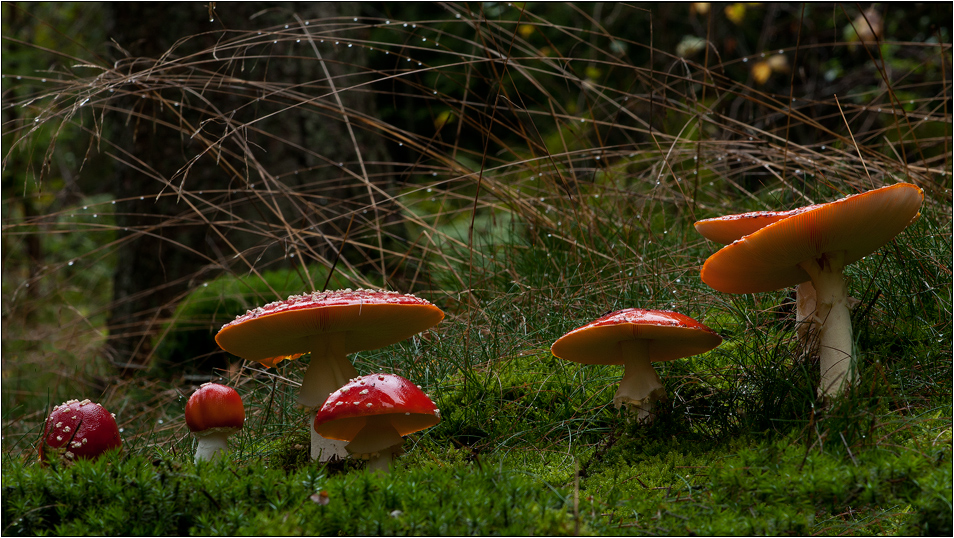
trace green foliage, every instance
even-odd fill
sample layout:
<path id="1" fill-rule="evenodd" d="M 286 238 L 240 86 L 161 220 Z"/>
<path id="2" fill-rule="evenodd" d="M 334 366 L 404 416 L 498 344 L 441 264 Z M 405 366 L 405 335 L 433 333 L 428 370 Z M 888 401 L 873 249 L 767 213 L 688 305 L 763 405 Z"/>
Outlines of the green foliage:
<path id="1" fill-rule="evenodd" d="M 224 275 L 200 285 L 181 302 L 157 339 L 155 369 L 157 373 L 168 374 L 178 370 L 195 371 L 205 371 L 225 365 L 220 360 L 210 360 L 208 356 L 221 354 L 213 339 L 221 326 L 233 320 L 236 316 L 273 301 L 283 300 L 292 295 L 297 295 L 321 289 L 328 280 L 328 289 L 342 289 L 349 286 L 349 280 L 342 273 L 336 272 L 329 281 L 327 269 L 319 268 L 306 275 L 298 271 L 284 269 L 264 271 L 257 275 L 234 276 Z"/>

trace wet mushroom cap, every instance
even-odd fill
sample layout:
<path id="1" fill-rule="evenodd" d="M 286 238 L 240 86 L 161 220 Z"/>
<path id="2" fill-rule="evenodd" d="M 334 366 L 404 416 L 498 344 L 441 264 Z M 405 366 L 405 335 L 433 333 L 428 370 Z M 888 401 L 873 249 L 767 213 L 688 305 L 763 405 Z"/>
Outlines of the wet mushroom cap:
<path id="1" fill-rule="evenodd" d="M 914 185 L 902 183 L 850 196 L 828 203 L 819 205 L 769 225 L 719 250 L 705 262 L 701 274 L 703 282 L 716 290 L 728 293 L 752 293 L 776 290 L 796 285 L 810 280 L 810 276 L 799 264 L 809 260 L 822 258 L 825 253 L 844 251 L 844 266 L 858 260 L 883 246 L 918 218 L 924 192 Z"/>
<path id="2" fill-rule="evenodd" d="M 121 447 L 122 443 L 118 426 L 113 415 L 101 405 L 87 400 L 70 400 L 54 408 L 46 422 L 43 439 L 40 444 L 39 453 L 41 460 L 47 459 L 52 455 L 47 453 L 51 449 L 55 452 L 62 451 L 64 456 L 69 459 L 81 458 L 90 459 L 97 457 L 108 450 Z"/>
<path id="3" fill-rule="evenodd" d="M 630 308 L 611 313 L 564 335 L 552 345 L 551 352 L 559 358 L 585 364 L 623 364 L 627 357 L 619 342 L 631 340 L 647 340 L 649 357 L 653 361 L 667 361 L 695 355 L 711 350 L 721 344 L 722 338 L 708 327 L 689 317 L 676 312 Z"/>
<path id="4" fill-rule="evenodd" d="M 408 380 L 398 375 L 381 373 L 367 375 L 354 379 L 330 395 L 316 415 L 314 423 L 315 430 L 323 437 L 351 442 L 367 423 L 369 417 L 387 416 L 397 433 L 402 436 L 431 427 L 440 422 L 440 413 L 428 396 L 418 387 Z"/>
<path id="5" fill-rule="evenodd" d="M 231 387 L 213 383 L 205 383 L 189 397 L 185 409 L 185 421 L 191 432 L 201 433 L 216 429 L 223 430 L 237 430 L 242 428 L 245 418 L 243 402 L 239 394 Z"/>
<path id="6" fill-rule="evenodd" d="M 701 220 L 694 223 L 695 229 L 702 235 L 712 241 L 722 244 L 729 244 L 755 232 L 768 225 L 812 209 L 819 205 L 812 205 L 786 211 L 761 211 L 736 214 Z"/>
<path id="7" fill-rule="evenodd" d="M 337 332 L 346 332 L 345 352 L 349 354 L 359 351 L 376 349 L 404 340 L 437 324 L 443 319 L 444 313 L 430 302 L 412 295 L 388 291 L 346 289 L 291 296 L 287 300 L 274 302 L 248 312 L 222 327 L 215 339 L 221 348 L 242 358 L 259 362 L 270 367 L 283 360 L 295 359 L 311 350 L 316 336 Z"/>

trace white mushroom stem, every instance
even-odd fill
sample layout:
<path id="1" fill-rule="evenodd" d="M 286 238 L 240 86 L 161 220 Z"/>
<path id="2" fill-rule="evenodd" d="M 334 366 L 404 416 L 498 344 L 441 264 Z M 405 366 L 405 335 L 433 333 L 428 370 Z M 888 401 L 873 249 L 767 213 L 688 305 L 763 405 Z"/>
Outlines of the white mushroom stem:
<path id="1" fill-rule="evenodd" d="M 796 327 L 799 343 L 807 350 L 809 354 L 813 354 L 815 340 L 818 330 L 814 315 L 816 310 L 816 294 L 815 289 L 811 281 L 806 281 L 796 286 Z"/>
<path id="2" fill-rule="evenodd" d="M 651 422 L 653 409 L 655 402 L 666 399 L 665 389 L 658 375 L 651 365 L 648 349 L 649 340 L 629 340 L 620 342 L 621 354 L 623 356 L 624 374 L 613 400 L 614 405 L 619 408 L 625 405 L 628 411 L 637 413 L 636 418 L 638 422 Z"/>
<path id="3" fill-rule="evenodd" d="M 368 470 L 388 473 L 390 469 L 390 464 L 394 457 L 402 453 L 402 446 L 405 441 L 386 417 L 378 415 L 369 417 L 365 426 L 346 447 L 347 451 L 352 454 L 368 458 Z"/>
<path id="4" fill-rule="evenodd" d="M 237 430 L 233 428 L 215 428 L 204 432 L 194 432 L 197 442 L 195 456 L 195 462 L 212 460 L 221 457 L 227 453 L 227 439 L 230 435 L 234 434 Z"/>
<path id="5" fill-rule="evenodd" d="M 821 381 L 819 387 L 819 394 L 825 397 L 838 396 L 845 388 L 846 383 L 855 381 L 857 374 L 852 350 L 853 342 L 851 322 L 848 305 L 847 288 L 843 273 L 844 263 L 844 251 L 839 251 L 826 254 L 820 258 L 807 261 L 799 264 L 811 277 L 816 293 L 816 309 L 814 317 L 819 327 L 818 350 L 821 372 Z"/>
<path id="6" fill-rule="evenodd" d="M 311 348 L 311 361 L 305 373 L 297 400 L 306 410 L 313 420 L 315 414 L 331 393 L 343 386 L 359 374 L 345 354 L 345 333 L 337 332 L 315 336 Z M 310 454 L 312 459 L 324 462 L 334 457 L 342 458 L 346 457 L 345 442 L 327 439 L 316 433 L 309 420 L 309 426 L 311 443 Z"/>

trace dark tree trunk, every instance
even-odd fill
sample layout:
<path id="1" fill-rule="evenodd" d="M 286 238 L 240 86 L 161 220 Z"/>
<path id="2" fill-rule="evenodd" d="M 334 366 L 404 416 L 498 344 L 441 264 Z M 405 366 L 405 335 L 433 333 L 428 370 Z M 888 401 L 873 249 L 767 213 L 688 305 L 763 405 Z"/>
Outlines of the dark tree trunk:
<path id="1" fill-rule="evenodd" d="M 174 194 L 182 178 L 176 174 L 205 147 L 195 140 L 146 119 L 131 119 L 116 113 L 110 133 L 132 157 L 132 161 L 118 166 L 113 183 L 117 206 L 117 225 L 128 230 L 119 253 L 109 320 L 110 344 L 108 355 L 113 364 L 127 373 L 148 367 L 154 343 L 179 300 L 192 288 L 226 270 L 246 275 L 250 268 L 234 255 L 244 251 L 247 262 L 260 266 L 286 255 L 283 241 L 206 225 L 195 210 L 211 220 L 222 215 L 207 205 L 194 208 Z M 259 133 L 248 130 L 243 135 L 266 176 L 251 168 L 246 178 L 244 163 L 230 171 L 214 159 L 203 156 L 191 164 L 185 188 L 192 192 L 232 189 L 226 199 L 215 203 L 228 204 L 231 215 L 273 225 L 309 226 L 325 218 L 333 222 L 318 231 L 339 237 L 348 223 L 342 213 L 368 201 L 367 188 L 333 167 L 322 167 L 323 159 L 296 148 L 310 148 L 322 156 L 343 163 L 360 175 L 355 145 L 344 121 L 332 111 L 322 115 L 294 109 L 261 119 L 274 109 L 248 105 L 257 95 L 237 92 L 233 94 L 215 94 L 215 106 L 235 122 L 255 121 Z M 151 65 L 182 38 L 222 28 L 253 29 L 294 22 L 293 11 L 302 18 L 323 22 L 360 9 L 360 5 L 329 3 L 285 4 L 219 3 L 214 24 L 203 4 L 121 3 L 104 4 L 111 27 L 110 37 L 135 60 L 123 60 L 134 71 Z M 260 62 L 241 76 L 295 84 L 328 82 L 324 69 L 314 56 L 300 52 L 300 59 L 287 54 L 278 61 Z M 261 185 L 266 177 L 294 191 L 304 184 L 319 184 L 327 204 L 276 199 L 264 202 L 243 192 L 248 183 Z M 354 125 L 353 129 L 369 178 L 390 178 L 390 160 L 379 136 Z M 363 47 L 340 48 L 324 60 L 332 78 L 340 84 L 367 62 Z M 174 123 L 174 118 L 153 99 L 134 94 L 116 99 L 120 106 Z M 348 91 L 340 93 L 344 108 L 369 113 L 374 109 L 372 93 Z M 178 46 L 170 59 L 212 45 L 220 35 L 212 33 Z M 338 246 L 313 236 L 304 240 L 323 257 L 331 260 Z M 210 337 L 207 342 L 177 360 L 188 362 L 218 349 Z M 353 252 L 356 264 L 369 259 L 367 270 L 381 273 L 376 252 Z M 379 226 L 399 217 L 389 204 L 381 204 Z M 194 111 L 181 110 L 195 126 L 207 119 Z M 370 212 L 354 224 L 366 226 L 373 218 Z M 280 248 L 261 249 L 268 243 Z M 331 97 L 324 104 L 335 104 Z"/>

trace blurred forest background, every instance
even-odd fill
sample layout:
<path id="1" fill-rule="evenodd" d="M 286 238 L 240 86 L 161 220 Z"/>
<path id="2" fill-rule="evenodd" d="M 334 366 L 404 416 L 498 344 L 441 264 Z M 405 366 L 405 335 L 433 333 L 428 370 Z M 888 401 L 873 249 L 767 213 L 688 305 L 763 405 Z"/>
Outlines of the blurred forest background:
<path id="1" fill-rule="evenodd" d="M 702 260 L 674 247 L 654 252 L 653 243 L 677 223 L 746 210 L 789 209 L 904 180 L 926 190 L 925 211 L 950 233 L 951 187 L 951 3 L 896 4 L 698 3 L 258 3 L 3 3 L 2 7 L 2 327 L 4 431 L 30 431 L 45 417 L 49 405 L 79 394 L 119 402 L 133 390 L 162 389 L 133 407 L 157 405 L 177 397 L 173 386 L 240 374 L 243 365 L 217 349 L 212 337 L 221 325 L 249 308 L 296 293 L 338 287 L 377 287 L 421 294 L 449 312 L 447 320 L 480 330 L 482 304 L 506 297 L 528 308 L 586 317 L 618 305 L 619 288 L 637 286 L 645 305 L 690 309 L 710 298 L 675 296 L 680 279 L 696 279 Z M 547 281 L 547 266 L 553 274 L 574 266 L 587 300 L 575 303 L 559 294 L 566 283 Z M 566 254 L 527 270 L 513 253 L 530 247 Z M 685 242 L 702 245 L 702 239 L 680 229 Z M 928 269 L 943 274 L 950 258 Z"/>

